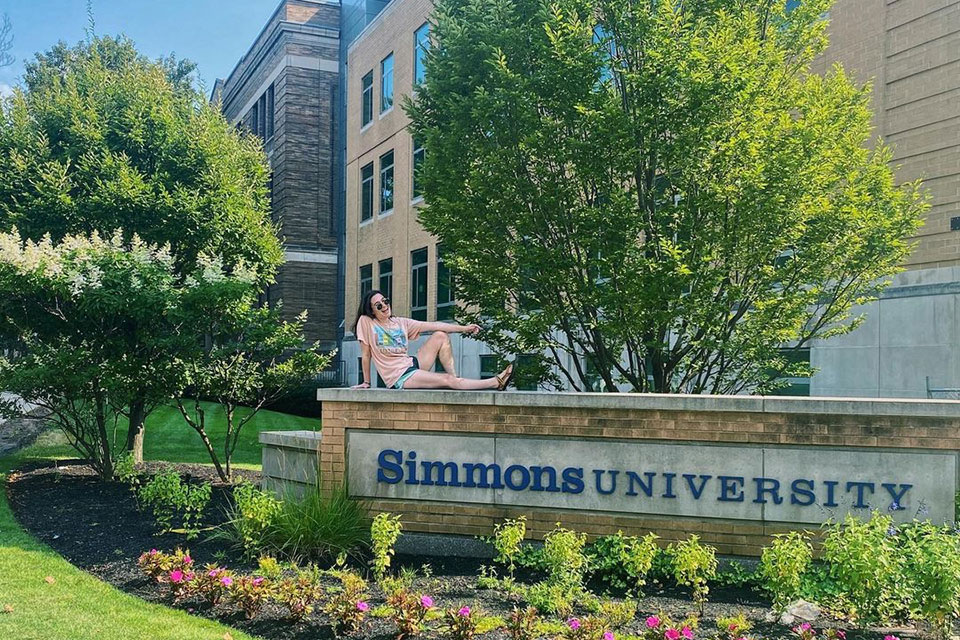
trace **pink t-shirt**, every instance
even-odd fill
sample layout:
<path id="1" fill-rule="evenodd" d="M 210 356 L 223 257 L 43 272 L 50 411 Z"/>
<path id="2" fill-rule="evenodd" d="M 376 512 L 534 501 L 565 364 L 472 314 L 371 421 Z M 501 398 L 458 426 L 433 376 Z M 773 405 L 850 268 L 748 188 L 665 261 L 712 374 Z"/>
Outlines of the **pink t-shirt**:
<path id="1" fill-rule="evenodd" d="M 359 318 L 356 330 L 358 340 L 370 347 L 373 361 L 379 374 L 388 387 L 392 387 L 406 370 L 413 366 L 413 358 L 408 355 L 408 343 L 420 336 L 424 323 L 407 318 L 393 317 L 384 325 L 365 315 Z"/>

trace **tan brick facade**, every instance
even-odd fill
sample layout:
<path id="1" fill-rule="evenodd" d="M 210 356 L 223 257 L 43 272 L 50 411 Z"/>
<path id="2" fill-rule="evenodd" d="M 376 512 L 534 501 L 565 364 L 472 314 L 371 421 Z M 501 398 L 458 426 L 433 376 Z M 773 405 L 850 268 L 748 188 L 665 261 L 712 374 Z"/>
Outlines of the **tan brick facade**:
<path id="1" fill-rule="evenodd" d="M 320 473 L 325 487 L 336 486 L 346 478 L 346 429 L 382 429 L 411 432 L 479 433 L 547 436 L 559 438 L 608 438 L 654 442 L 772 444 L 924 451 L 960 451 L 960 409 L 947 403 L 883 403 L 902 410 L 901 416 L 872 412 L 869 404 L 835 405 L 815 400 L 782 400 L 784 411 L 682 410 L 546 406 L 536 401 L 537 394 L 513 394 L 509 406 L 480 401 L 468 404 L 445 404 L 444 393 L 425 394 L 437 400 L 427 403 L 389 401 L 388 392 L 363 392 L 368 400 L 351 401 L 342 395 L 351 391 L 323 391 Z M 490 535 L 496 522 L 526 514 L 530 536 L 540 538 L 558 523 L 596 536 L 616 533 L 639 534 L 654 531 L 665 543 L 696 534 L 724 554 L 757 555 L 773 534 L 799 527 L 756 522 L 676 517 L 667 518 L 507 506 L 461 505 L 449 503 L 375 500 L 368 503 L 372 512 L 400 513 L 407 531 L 471 535 Z M 679 406 L 686 400 L 680 395 L 669 400 Z M 859 408 L 852 414 L 841 413 L 847 405 Z M 742 398 L 748 402 L 761 399 Z"/>

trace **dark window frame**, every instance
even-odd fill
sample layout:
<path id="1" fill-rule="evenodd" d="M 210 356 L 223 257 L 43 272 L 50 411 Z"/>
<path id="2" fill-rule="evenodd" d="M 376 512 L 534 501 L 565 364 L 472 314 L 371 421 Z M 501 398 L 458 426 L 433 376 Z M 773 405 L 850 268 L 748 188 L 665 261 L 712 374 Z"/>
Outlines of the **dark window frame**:
<path id="1" fill-rule="evenodd" d="M 392 149 L 380 156 L 379 160 L 380 172 L 379 170 L 380 186 L 379 184 L 380 205 L 379 212 L 381 215 L 393 211 L 395 203 L 395 181 L 394 177 L 395 163 L 394 150 Z M 389 155 L 389 165 L 384 166 L 385 160 Z"/>
<path id="2" fill-rule="evenodd" d="M 430 25 L 428 21 L 419 26 L 414 32 L 413 86 L 415 88 L 423 82 L 425 75 L 424 61 L 423 58 L 430 49 Z M 421 39 L 421 31 L 425 37 Z"/>
<path id="3" fill-rule="evenodd" d="M 393 257 L 378 261 L 378 288 L 385 297 L 392 299 L 393 287 Z M 390 268 L 385 268 L 386 265 Z"/>
<path id="4" fill-rule="evenodd" d="M 413 136 L 412 141 L 411 183 L 412 202 L 422 199 L 422 186 L 417 178 L 418 169 L 425 159 L 425 150 L 422 141 Z"/>
<path id="5" fill-rule="evenodd" d="M 360 168 L 360 223 L 365 222 L 372 219 L 374 215 L 374 163 L 372 162 Z M 369 168 L 369 175 L 364 174 Z"/>
<path id="6" fill-rule="evenodd" d="M 411 318 L 423 321 L 427 320 L 427 309 L 429 296 L 428 285 L 428 248 L 425 247 L 411 251 L 411 285 L 410 308 Z"/>
<path id="7" fill-rule="evenodd" d="M 436 282 L 436 317 L 437 321 L 453 321 L 456 304 L 454 285 L 452 275 L 444 259 L 445 249 L 441 243 L 436 246 L 437 267 Z M 442 292 L 445 288 L 447 295 L 445 300 L 442 299 Z"/>
<path id="8" fill-rule="evenodd" d="M 371 70 L 361 78 L 361 128 L 370 124 L 373 120 L 373 70 Z"/>
<path id="9" fill-rule="evenodd" d="M 373 264 L 371 263 L 359 266 L 359 290 L 361 299 L 369 291 L 373 289 Z"/>
<path id="10" fill-rule="evenodd" d="M 381 60 L 380 67 L 381 76 L 380 89 L 380 114 L 382 115 L 394 107 L 394 93 L 395 89 L 394 84 L 394 55 L 392 52 Z M 386 67 L 389 62 L 389 68 Z"/>

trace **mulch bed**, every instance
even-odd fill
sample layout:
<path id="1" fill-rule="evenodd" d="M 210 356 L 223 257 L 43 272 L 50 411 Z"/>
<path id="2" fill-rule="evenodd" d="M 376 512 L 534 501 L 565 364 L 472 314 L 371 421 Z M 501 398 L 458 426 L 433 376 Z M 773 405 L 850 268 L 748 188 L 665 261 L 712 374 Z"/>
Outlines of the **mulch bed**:
<path id="1" fill-rule="evenodd" d="M 238 572 L 251 571 L 251 564 L 226 542 L 202 534 L 198 540 L 186 541 L 182 534 L 156 535 L 157 528 L 150 514 L 138 511 L 133 495 L 125 484 L 99 482 L 90 469 L 76 462 L 23 470 L 11 475 L 6 488 L 13 513 L 26 530 L 80 568 L 126 592 L 148 601 L 189 609 L 194 614 L 216 619 L 255 635 L 278 640 L 335 637 L 324 615 L 315 611 L 305 622 L 294 623 L 285 618 L 285 610 L 277 605 L 267 605 L 253 621 L 247 621 L 238 610 L 223 603 L 212 609 L 199 602 L 173 602 L 168 585 L 160 585 L 143 575 L 135 563 L 140 554 L 153 547 L 168 552 L 177 547 L 189 548 L 198 568 L 209 562 L 226 566 Z M 415 589 L 431 595 L 440 607 L 479 606 L 485 613 L 507 617 L 514 606 L 525 606 L 496 592 L 476 589 L 476 581 L 482 561 L 469 559 L 399 556 L 394 563 L 416 569 L 429 564 L 431 576 L 417 578 Z M 713 587 L 698 636 L 714 636 L 716 618 L 743 613 L 756 623 L 751 636 L 770 639 L 794 637 L 786 626 L 763 622 L 771 604 L 748 589 Z M 662 612 L 678 620 L 695 610 L 685 592 L 648 584 L 647 596 L 639 601 L 636 621 L 622 632 L 639 634 L 645 616 Z M 203 523 L 215 527 L 226 520 L 230 488 L 218 482 L 213 469 L 199 465 L 174 465 L 188 482 L 211 481 L 214 490 Z M 393 624 L 387 619 L 368 618 L 367 628 L 357 637 L 381 640 L 395 637 Z M 848 640 L 883 638 L 884 631 L 848 631 Z M 371 584 L 371 608 L 384 603 L 382 593 Z M 508 634 L 498 630 L 482 637 L 491 640 L 505 640 Z M 844 626 L 822 619 L 816 622 L 815 627 Z M 240 471 L 240 475 L 255 481 L 258 475 Z M 434 638 L 440 635 L 428 633 L 423 638 Z"/>

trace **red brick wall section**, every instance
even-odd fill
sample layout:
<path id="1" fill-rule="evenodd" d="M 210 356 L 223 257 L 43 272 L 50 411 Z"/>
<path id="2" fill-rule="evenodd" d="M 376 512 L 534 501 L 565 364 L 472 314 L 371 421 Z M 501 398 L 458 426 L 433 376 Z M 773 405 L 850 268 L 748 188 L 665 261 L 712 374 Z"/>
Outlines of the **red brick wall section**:
<path id="1" fill-rule="evenodd" d="M 320 467 L 323 486 L 332 487 L 345 480 L 345 429 L 386 429 L 419 432 L 448 432 L 562 436 L 571 437 L 611 437 L 637 440 L 868 447 L 892 447 L 923 450 L 960 450 L 960 422 L 957 418 L 773 413 L 634 410 L 517 406 L 337 402 L 323 401 Z M 746 521 L 720 520 L 703 521 L 681 517 L 659 518 L 646 515 L 633 516 L 532 508 L 424 502 L 375 500 L 367 502 L 371 512 L 400 513 L 406 531 L 472 535 L 490 535 L 496 522 L 526 514 L 530 536 L 540 538 L 558 523 L 594 536 L 623 532 L 629 535 L 655 532 L 666 543 L 696 534 L 724 554 L 757 555 L 773 534 L 794 528 Z"/>

